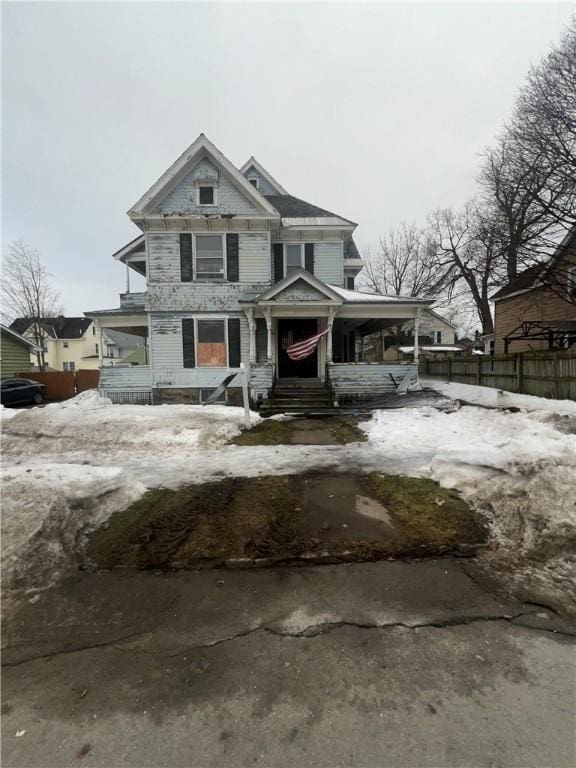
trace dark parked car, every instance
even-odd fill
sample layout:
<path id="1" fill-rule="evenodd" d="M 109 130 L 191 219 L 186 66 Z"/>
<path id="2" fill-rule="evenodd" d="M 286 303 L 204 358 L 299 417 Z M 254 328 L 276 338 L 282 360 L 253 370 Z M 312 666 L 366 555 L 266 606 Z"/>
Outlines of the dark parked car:
<path id="1" fill-rule="evenodd" d="M 0 402 L 4 405 L 29 404 L 34 404 L 38 405 L 45 401 L 46 386 L 33 380 L 18 378 L 0 380 Z"/>

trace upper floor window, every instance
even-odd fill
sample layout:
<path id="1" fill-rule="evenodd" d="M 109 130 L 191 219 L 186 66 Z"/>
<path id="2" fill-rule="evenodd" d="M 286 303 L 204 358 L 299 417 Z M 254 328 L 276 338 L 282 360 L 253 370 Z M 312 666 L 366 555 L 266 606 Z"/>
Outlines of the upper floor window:
<path id="1" fill-rule="evenodd" d="M 442 343 L 442 331 L 436 331 L 435 334 L 435 340 L 434 338 L 435 343 L 440 344 Z"/>
<path id="2" fill-rule="evenodd" d="M 63 369 L 64 371 L 73 372 L 75 371 L 75 362 L 71 361 L 72 362 L 63 362 Z"/>
<path id="3" fill-rule="evenodd" d="M 250 184 L 252 184 L 257 190 L 259 187 L 259 179 L 255 177 L 254 178 L 250 178 L 248 179 Z"/>
<path id="4" fill-rule="evenodd" d="M 92 334 L 93 336 L 96 335 L 96 329 L 94 325 L 92 325 Z"/>
<path id="5" fill-rule="evenodd" d="M 304 250 L 301 244 L 287 244 L 285 252 L 286 264 L 285 275 L 287 276 L 299 269 L 303 268 L 303 256 Z"/>
<path id="6" fill-rule="evenodd" d="M 196 235 L 196 280 L 205 280 L 224 279 L 225 275 L 224 262 L 224 248 L 222 235 Z"/>
<path id="7" fill-rule="evenodd" d="M 346 279 L 346 288 L 349 290 L 355 290 L 355 280 L 354 276 L 347 276 Z"/>
<path id="8" fill-rule="evenodd" d="M 69 347 L 69 343 L 66 341 L 64 341 L 63 344 L 63 348 L 67 348 Z"/>
<path id="9" fill-rule="evenodd" d="M 212 185 L 200 185 L 197 189 L 197 205 L 216 205 L 216 188 Z"/>

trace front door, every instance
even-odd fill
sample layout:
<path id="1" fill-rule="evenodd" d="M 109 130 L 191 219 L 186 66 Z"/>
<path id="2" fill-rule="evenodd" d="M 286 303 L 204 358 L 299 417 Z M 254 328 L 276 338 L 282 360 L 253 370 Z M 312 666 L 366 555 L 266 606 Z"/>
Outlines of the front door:
<path id="1" fill-rule="evenodd" d="M 294 361 L 290 359 L 286 351 L 287 347 L 312 336 L 318 332 L 318 321 L 314 319 L 279 319 L 277 336 L 278 340 L 278 378 L 318 378 L 318 348 L 308 357 L 302 360 Z"/>

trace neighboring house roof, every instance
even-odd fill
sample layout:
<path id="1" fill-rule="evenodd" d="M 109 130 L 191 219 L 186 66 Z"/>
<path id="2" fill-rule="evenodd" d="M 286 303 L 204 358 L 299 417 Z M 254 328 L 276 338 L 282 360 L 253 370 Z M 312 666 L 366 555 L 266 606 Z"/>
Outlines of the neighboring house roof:
<path id="1" fill-rule="evenodd" d="M 91 318 L 81 317 L 66 317 L 61 316 L 52 318 L 45 318 L 41 320 L 41 325 L 44 331 L 51 337 L 57 339 L 72 340 L 81 338 L 90 326 L 92 322 Z M 31 318 L 17 318 L 11 323 L 10 328 L 21 334 L 25 333 L 30 327 L 33 322 Z"/>
<path id="2" fill-rule="evenodd" d="M 494 294 L 490 298 L 495 301 L 532 290 L 540 286 L 542 280 L 546 274 L 554 270 L 559 261 L 563 258 L 567 249 L 576 239 L 576 226 L 573 226 L 559 244 L 551 258 L 544 263 L 540 263 L 533 265 L 520 273 L 507 284 L 501 288 Z"/>
<path id="3" fill-rule="evenodd" d="M 330 218 L 342 220 L 348 224 L 355 225 L 355 223 L 339 215 L 290 195 L 267 195 L 266 199 L 278 212 L 283 219 L 311 219 L 310 225 L 323 223 L 314 220 Z"/>
<path id="4" fill-rule="evenodd" d="M 536 287 L 536 283 L 544 268 L 542 264 L 536 264 L 520 273 L 505 286 L 495 293 L 490 299 L 495 300 L 504 298 L 510 295 L 531 290 Z"/>
<path id="5" fill-rule="evenodd" d="M 240 169 L 241 174 L 245 174 L 252 167 L 264 178 L 268 181 L 269 184 L 277 190 L 280 195 L 288 195 L 286 191 L 258 161 L 257 161 L 253 155 Z"/>
<path id="6" fill-rule="evenodd" d="M 141 234 L 122 247 L 112 254 L 114 259 L 121 260 L 135 253 L 144 252 L 145 246 L 145 236 Z"/>
<path id="7" fill-rule="evenodd" d="M 11 337 L 15 340 L 27 346 L 33 351 L 39 351 L 40 348 L 34 343 L 24 337 L 19 333 L 15 330 L 0 323 L 0 333 L 9 335 Z"/>

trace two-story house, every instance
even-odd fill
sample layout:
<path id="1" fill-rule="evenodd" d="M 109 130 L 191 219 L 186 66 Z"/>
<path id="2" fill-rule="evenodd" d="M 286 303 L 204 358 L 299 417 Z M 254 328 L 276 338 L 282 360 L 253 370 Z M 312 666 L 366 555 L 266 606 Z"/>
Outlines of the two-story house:
<path id="1" fill-rule="evenodd" d="M 102 370 L 101 387 L 117 401 L 202 403 L 226 376 L 245 366 L 249 373 L 250 396 L 254 404 L 268 397 L 276 383 L 289 381 L 304 386 L 308 381 L 329 389 L 336 400 L 382 392 L 394 387 L 394 382 L 414 368 L 414 364 L 365 364 L 356 361 L 356 337 L 379 329 L 418 320 L 427 300 L 360 293 L 353 283 L 363 264 L 352 237 L 357 224 L 344 217 L 290 195 L 252 156 L 239 170 L 202 134 L 127 212 L 141 234 L 113 255 L 127 267 L 127 292 L 121 295 L 120 308 L 87 312 L 101 333 L 109 327 L 148 338 L 149 365 L 128 369 L 115 368 Z M 286 350 L 294 343 L 325 331 L 317 346 L 307 358 L 293 361 Z M 131 294 L 129 279 L 131 269 L 146 277 L 146 293 Z M 240 402 L 239 376 L 227 392 L 227 402 Z"/>

